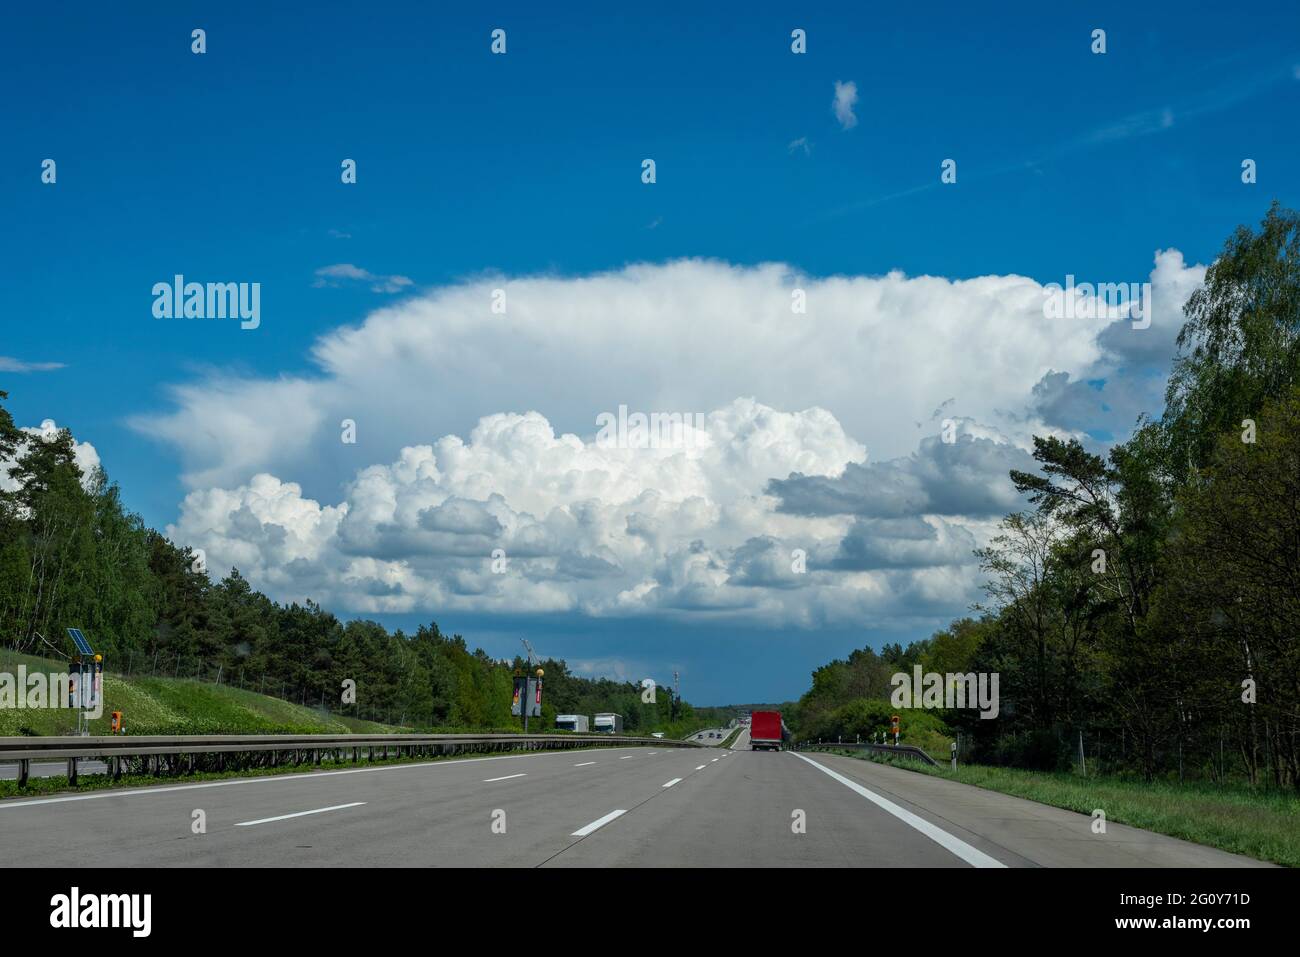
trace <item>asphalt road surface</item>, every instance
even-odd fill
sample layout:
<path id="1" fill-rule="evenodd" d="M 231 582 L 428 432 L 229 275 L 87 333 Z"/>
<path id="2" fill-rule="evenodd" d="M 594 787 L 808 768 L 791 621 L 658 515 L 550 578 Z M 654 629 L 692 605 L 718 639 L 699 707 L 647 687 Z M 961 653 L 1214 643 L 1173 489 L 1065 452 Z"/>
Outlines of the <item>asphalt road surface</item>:
<path id="1" fill-rule="evenodd" d="M 1103 835 L 1093 834 L 1091 817 L 892 767 L 839 756 L 723 749 L 630 747 L 552 752 L 268 776 L 0 801 L 0 845 L 8 866 L 642 866 L 986 866 L 1264 866 L 1253 860 L 1112 823 Z M 94 835 L 93 840 L 67 841 L 67 834 Z"/>
<path id="2" fill-rule="evenodd" d="M 713 728 L 709 729 L 704 729 L 693 734 L 686 739 L 694 742 L 712 746 L 720 745 L 730 732 L 729 730 L 721 728 Z M 717 738 L 712 735 L 719 735 Z"/>

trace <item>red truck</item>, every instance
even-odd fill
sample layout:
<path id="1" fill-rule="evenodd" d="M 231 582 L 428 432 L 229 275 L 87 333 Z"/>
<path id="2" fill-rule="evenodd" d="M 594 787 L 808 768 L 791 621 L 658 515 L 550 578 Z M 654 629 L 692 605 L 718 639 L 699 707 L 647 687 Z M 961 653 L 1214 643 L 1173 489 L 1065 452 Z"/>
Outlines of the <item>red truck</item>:
<path id="1" fill-rule="evenodd" d="M 774 711 L 753 711 L 751 718 L 750 726 L 751 750 L 781 750 L 784 742 L 784 727 L 780 712 Z"/>

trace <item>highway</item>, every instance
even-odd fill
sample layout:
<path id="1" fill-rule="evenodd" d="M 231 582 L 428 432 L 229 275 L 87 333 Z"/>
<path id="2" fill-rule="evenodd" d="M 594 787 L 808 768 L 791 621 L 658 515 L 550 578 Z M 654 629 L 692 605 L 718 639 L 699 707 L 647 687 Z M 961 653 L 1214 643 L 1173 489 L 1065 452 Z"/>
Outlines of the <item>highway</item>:
<path id="1" fill-rule="evenodd" d="M 1104 836 L 1092 833 L 1090 817 L 909 771 L 842 756 L 749 751 L 745 734 L 740 749 L 600 748 L 354 768 L 0 801 L 0 843 L 9 866 L 297 866 L 330 867 L 367 866 L 766 866 L 961 867 L 1100 866 L 1114 867 L 1267 866 L 1250 859 L 1112 823 Z"/>
<path id="2" fill-rule="evenodd" d="M 732 729 L 724 728 L 711 728 L 709 729 L 703 729 L 687 737 L 686 740 L 692 741 L 711 746 L 716 746 L 721 744 L 731 732 Z"/>

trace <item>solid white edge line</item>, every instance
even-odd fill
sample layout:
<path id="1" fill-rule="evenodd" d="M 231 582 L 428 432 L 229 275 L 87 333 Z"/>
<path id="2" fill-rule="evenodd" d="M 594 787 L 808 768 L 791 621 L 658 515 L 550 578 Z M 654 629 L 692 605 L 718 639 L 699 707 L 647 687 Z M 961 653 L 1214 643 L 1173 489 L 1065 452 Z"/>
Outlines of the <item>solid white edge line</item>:
<path id="1" fill-rule="evenodd" d="M 679 778 L 675 778 L 661 786 L 664 788 L 669 788 L 680 782 L 683 779 Z"/>
<path id="2" fill-rule="evenodd" d="M 257 825 L 317 814 L 360 806 L 368 802 L 354 802 L 345 804 L 310 810 L 250 821 L 236 823 L 234 826 L 241 827 Z"/>
<path id="3" fill-rule="evenodd" d="M 584 837 L 626 813 L 625 809 L 619 809 L 611 812 L 572 833 L 571 836 L 578 837 Z"/>
<path id="4" fill-rule="evenodd" d="M 788 752 L 817 768 L 915 829 L 953 854 L 977 868 L 1005 868 L 1006 865 L 931 823 L 833 770 L 797 752 Z"/>
<path id="5" fill-rule="evenodd" d="M 526 773 L 519 773 L 515 774 L 488 779 L 484 779 L 482 783 L 491 783 L 526 776 Z"/>

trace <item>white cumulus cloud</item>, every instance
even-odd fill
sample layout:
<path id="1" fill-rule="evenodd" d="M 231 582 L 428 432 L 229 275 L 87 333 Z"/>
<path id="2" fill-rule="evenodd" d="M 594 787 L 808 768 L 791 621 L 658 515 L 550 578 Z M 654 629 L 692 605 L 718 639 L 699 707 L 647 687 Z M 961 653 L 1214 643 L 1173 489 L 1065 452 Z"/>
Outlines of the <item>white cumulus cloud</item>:
<path id="1" fill-rule="evenodd" d="M 1130 424 L 1138 411 L 1159 411 L 1148 381 L 1124 370 L 1167 362 L 1183 303 L 1205 272 L 1172 250 L 1158 254 L 1151 278 L 1152 325 L 1142 330 L 1100 309 L 1065 318 L 1044 307 L 1050 290 L 1027 276 L 807 276 L 784 264 L 739 267 L 705 259 L 639 265 L 587 276 L 488 276 L 429 291 L 321 336 L 311 349 L 315 372 L 270 378 L 220 374 L 177 385 L 172 411 L 136 418 L 133 425 L 179 449 L 190 490 L 169 533 L 178 543 L 203 548 L 214 572 L 235 566 L 278 599 L 313 598 L 340 610 L 373 614 L 445 611 L 722 618 L 798 626 L 908 622 L 962 612 L 979 591 L 972 549 L 986 542 L 999 516 L 1020 505 L 1006 472 L 1028 467 L 1031 434 L 1086 435 L 1097 419 Z M 702 423 L 679 447 L 647 448 L 600 441 L 599 422 L 621 408 Z M 355 422 L 356 442 L 339 441 L 342 422 Z M 507 571 L 492 570 L 496 549 L 504 550 Z M 502 289 L 506 311 L 492 310 Z"/>
<path id="2" fill-rule="evenodd" d="M 854 111 L 858 98 L 856 83 L 852 81 L 844 82 L 836 81 L 834 85 L 834 96 L 832 104 L 832 110 L 842 129 L 847 130 L 856 126 L 858 121 Z"/>

